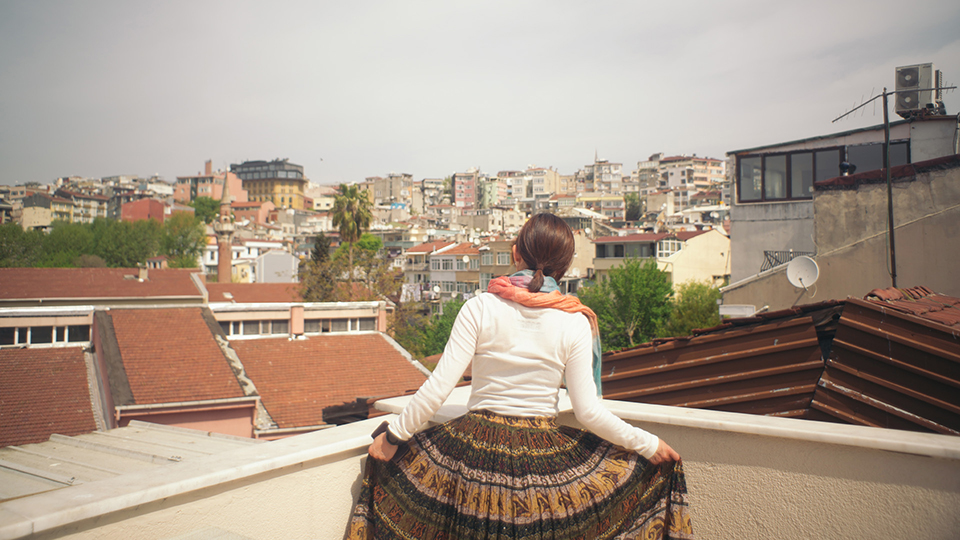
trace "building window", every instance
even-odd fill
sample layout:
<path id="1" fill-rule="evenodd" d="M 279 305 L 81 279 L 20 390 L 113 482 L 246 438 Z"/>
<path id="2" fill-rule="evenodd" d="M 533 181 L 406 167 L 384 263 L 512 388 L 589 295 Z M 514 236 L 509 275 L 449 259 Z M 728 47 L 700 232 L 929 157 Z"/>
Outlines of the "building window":
<path id="1" fill-rule="evenodd" d="M 682 242 L 675 239 L 669 239 L 667 240 L 661 240 L 658 244 L 658 257 L 667 257 L 679 252 L 682 248 Z"/>
<path id="2" fill-rule="evenodd" d="M 485 266 L 492 265 L 494 260 L 492 252 L 484 252 L 481 256 L 481 264 Z"/>
<path id="3" fill-rule="evenodd" d="M 486 291 L 488 286 L 489 282 L 493 279 L 494 275 L 493 273 L 480 273 L 480 281 L 479 285 L 481 290 Z"/>
<path id="4" fill-rule="evenodd" d="M 441 261 L 442 270 L 453 270 L 453 260 L 448 258 L 446 258 Z"/>
<path id="5" fill-rule="evenodd" d="M 349 319 L 332 319 L 331 322 L 331 332 L 345 332 L 349 331 Z"/>
<path id="6" fill-rule="evenodd" d="M 359 331 L 376 331 L 376 319 L 371 317 L 372 318 L 359 318 Z"/>
<path id="7" fill-rule="evenodd" d="M 774 154 L 745 156 L 738 159 L 737 184 L 739 202 L 756 202 L 782 200 L 812 199 L 813 183 L 841 175 L 839 165 L 844 160 L 857 166 L 857 171 L 862 172 L 882 168 L 882 143 L 871 144 Z M 909 163 L 909 141 L 899 141 L 890 145 L 890 167 Z"/>
<path id="8" fill-rule="evenodd" d="M 498 252 L 497 255 L 497 265 L 510 265 L 509 256 L 510 254 L 507 252 Z"/>
<path id="9" fill-rule="evenodd" d="M 469 261 L 469 268 L 472 270 L 478 270 L 479 268 L 479 259 L 477 258 L 471 258 Z"/>
<path id="10" fill-rule="evenodd" d="M 440 264 L 440 259 L 435 258 L 430 260 L 431 266 L 431 270 L 435 271 L 439 271 L 441 269 Z"/>

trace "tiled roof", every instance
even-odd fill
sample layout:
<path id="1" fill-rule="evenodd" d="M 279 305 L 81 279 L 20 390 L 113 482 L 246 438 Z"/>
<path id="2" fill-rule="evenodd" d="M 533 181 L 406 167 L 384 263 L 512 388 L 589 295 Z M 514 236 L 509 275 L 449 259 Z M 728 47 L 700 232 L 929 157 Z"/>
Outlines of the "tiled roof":
<path id="1" fill-rule="evenodd" d="M 709 232 L 709 228 L 708 230 L 681 231 L 675 233 L 673 236 L 682 241 L 685 241 L 695 237 Z"/>
<path id="2" fill-rule="evenodd" d="M 453 245 L 453 242 L 437 241 L 425 243 L 412 247 L 405 252 L 408 253 L 431 253 L 436 250 L 444 248 Z"/>
<path id="3" fill-rule="evenodd" d="M 147 280 L 140 282 L 137 278 L 139 269 L 97 268 L 0 268 L 0 300 L 67 299 L 85 300 L 119 298 L 202 297 L 189 275 L 197 270 L 175 269 L 149 270 Z"/>
<path id="4" fill-rule="evenodd" d="M 83 351 L 80 347 L 57 348 L 0 349 L 0 446 L 17 445 L 46 441 L 51 434 L 76 435 L 97 430 L 93 414 Z"/>
<path id="5" fill-rule="evenodd" d="M 670 233 L 644 233 L 640 234 L 633 234 L 622 236 L 609 236 L 599 237 L 594 240 L 594 243 L 620 243 L 643 242 L 655 242 L 670 236 Z"/>
<path id="6" fill-rule="evenodd" d="M 370 334 L 312 336 L 304 340 L 272 339 L 236 340 L 231 343 L 244 365 L 246 372 L 258 389 L 263 404 L 280 428 L 304 427 L 323 424 L 323 409 L 364 398 L 399 395 L 418 388 L 427 378 L 381 335 Z"/>
<path id="7" fill-rule="evenodd" d="M 896 288 L 876 289 L 867 294 L 864 298 L 868 302 L 950 327 L 960 329 L 960 299 L 936 293 L 925 287 L 917 287 L 900 289 Z"/>
<path id="8" fill-rule="evenodd" d="M 479 248 L 471 243 L 467 242 L 465 243 L 461 243 L 446 250 L 442 252 L 442 255 L 462 255 L 479 254 Z"/>
<path id="9" fill-rule="evenodd" d="M 243 397 L 241 388 L 202 314 L 203 308 L 178 308 L 174 309 L 113 309 L 109 311 L 130 389 L 136 404 L 152 404 Z"/>
<path id="10" fill-rule="evenodd" d="M 303 302 L 299 292 L 299 284 L 280 283 L 207 283 L 208 297 L 209 302 L 265 303 Z M 224 293 L 230 293 L 230 297 L 225 296 Z"/>

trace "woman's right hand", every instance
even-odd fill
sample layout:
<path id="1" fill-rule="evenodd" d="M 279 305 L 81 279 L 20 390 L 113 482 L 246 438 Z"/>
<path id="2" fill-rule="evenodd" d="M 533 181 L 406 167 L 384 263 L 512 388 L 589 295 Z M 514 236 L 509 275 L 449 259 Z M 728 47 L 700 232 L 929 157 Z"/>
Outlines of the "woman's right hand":
<path id="1" fill-rule="evenodd" d="M 663 463 L 671 463 L 681 460 L 680 455 L 661 439 L 660 439 L 656 452 L 648 461 L 654 465 L 659 465 Z"/>
<path id="2" fill-rule="evenodd" d="M 373 458 L 382 461 L 390 461 L 398 450 L 398 446 L 389 443 L 386 439 L 386 433 L 380 433 L 374 440 L 373 444 L 368 449 L 368 453 Z"/>

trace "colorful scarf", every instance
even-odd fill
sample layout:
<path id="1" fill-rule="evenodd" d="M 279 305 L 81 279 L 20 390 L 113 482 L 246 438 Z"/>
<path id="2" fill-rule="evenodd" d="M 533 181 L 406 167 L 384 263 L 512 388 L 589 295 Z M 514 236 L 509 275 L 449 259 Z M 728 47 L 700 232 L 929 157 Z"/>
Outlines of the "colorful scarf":
<path id="1" fill-rule="evenodd" d="M 597 317 L 591 309 L 581 303 L 577 297 L 564 295 L 560 292 L 555 279 L 549 276 L 544 276 L 544 282 L 539 292 L 533 293 L 529 292 L 528 285 L 534 274 L 532 270 L 526 269 L 509 276 L 501 276 L 490 281 L 486 290 L 505 299 L 516 302 L 527 307 L 548 308 L 558 309 L 570 313 L 581 313 L 588 319 L 593 337 L 592 343 L 593 355 L 593 375 L 597 390 L 597 395 L 602 397 L 601 384 L 601 350 Z"/>

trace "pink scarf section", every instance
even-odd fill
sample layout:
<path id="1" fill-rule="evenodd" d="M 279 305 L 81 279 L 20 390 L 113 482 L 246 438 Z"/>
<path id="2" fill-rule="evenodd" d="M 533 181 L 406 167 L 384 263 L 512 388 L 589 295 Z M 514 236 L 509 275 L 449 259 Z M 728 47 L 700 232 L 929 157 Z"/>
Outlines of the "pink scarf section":
<path id="1" fill-rule="evenodd" d="M 503 276 L 491 280 L 488 285 L 487 291 L 497 295 L 504 299 L 516 302 L 527 307 L 548 308 L 557 309 L 565 312 L 582 314 L 588 319 L 593 337 L 599 337 L 599 331 L 596 314 L 588 307 L 582 304 L 577 297 L 564 295 L 556 290 L 549 293 L 530 293 L 526 287 L 519 284 L 520 276 Z M 518 283 L 513 283 L 513 279 L 517 279 Z M 529 277 L 525 281 L 529 282 Z"/>

